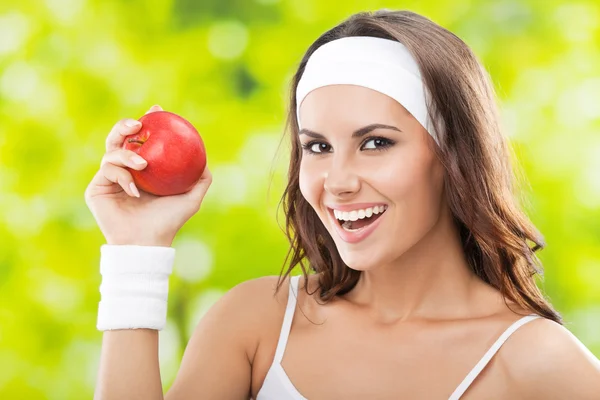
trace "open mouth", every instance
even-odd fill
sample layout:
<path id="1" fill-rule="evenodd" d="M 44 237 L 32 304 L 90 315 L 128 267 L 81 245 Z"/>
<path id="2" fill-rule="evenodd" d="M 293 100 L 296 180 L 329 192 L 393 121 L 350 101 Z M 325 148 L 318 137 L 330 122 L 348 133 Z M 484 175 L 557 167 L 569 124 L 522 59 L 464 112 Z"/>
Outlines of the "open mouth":
<path id="1" fill-rule="evenodd" d="M 355 232 L 365 228 L 370 225 L 383 215 L 387 209 L 387 206 L 381 206 L 379 207 L 375 207 L 371 210 L 372 212 L 365 213 L 361 213 L 357 215 L 352 215 L 349 213 L 343 213 L 341 216 L 339 212 L 331 211 L 331 212 L 339 225 L 345 230 L 351 232 Z"/>

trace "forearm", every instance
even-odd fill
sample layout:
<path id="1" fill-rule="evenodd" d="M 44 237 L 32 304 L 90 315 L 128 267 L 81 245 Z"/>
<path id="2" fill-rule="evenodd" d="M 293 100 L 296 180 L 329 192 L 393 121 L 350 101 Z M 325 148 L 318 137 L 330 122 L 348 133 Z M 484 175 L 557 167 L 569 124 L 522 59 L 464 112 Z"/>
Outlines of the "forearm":
<path id="1" fill-rule="evenodd" d="M 142 399 L 146 400 L 163 399 L 162 385 L 160 374 L 158 354 L 158 331 L 149 329 L 123 329 L 123 330 L 104 331 L 100 364 L 94 400 L 100 400 Z"/>
<path id="2" fill-rule="evenodd" d="M 97 328 L 103 332 L 102 350 L 95 399 L 163 399 L 158 356 L 158 333 L 166 325 L 168 281 L 172 268 L 175 250 L 171 248 L 156 246 L 126 245 L 107 245 L 101 247 L 101 263 L 102 283 L 100 287 L 101 299 L 99 306 Z"/>

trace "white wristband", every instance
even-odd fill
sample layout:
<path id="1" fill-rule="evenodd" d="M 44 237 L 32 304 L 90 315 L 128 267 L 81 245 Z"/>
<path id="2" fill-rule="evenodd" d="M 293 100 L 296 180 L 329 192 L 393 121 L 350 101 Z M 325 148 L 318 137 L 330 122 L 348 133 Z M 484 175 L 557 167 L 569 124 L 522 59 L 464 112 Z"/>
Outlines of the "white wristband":
<path id="1" fill-rule="evenodd" d="M 101 299 L 98 310 L 97 329 L 101 331 L 119 329 L 137 329 L 142 328 L 162 330 L 166 323 L 169 277 L 172 271 L 175 254 L 175 249 L 171 247 L 128 245 L 101 245 L 101 253 L 100 270 L 102 277 L 102 282 L 100 286 Z"/>

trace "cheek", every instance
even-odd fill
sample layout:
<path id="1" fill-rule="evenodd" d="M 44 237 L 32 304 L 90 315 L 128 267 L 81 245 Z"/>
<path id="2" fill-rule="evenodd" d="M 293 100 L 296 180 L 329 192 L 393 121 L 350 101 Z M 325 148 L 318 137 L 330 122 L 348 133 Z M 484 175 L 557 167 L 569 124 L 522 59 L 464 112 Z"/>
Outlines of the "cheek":
<path id="1" fill-rule="evenodd" d="M 322 179 L 314 162 L 307 160 L 303 160 L 300 165 L 299 172 L 299 187 L 302 194 L 309 203 L 314 206 L 319 196 L 320 186 L 322 189 Z"/>
<path id="2" fill-rule="evenodd" d="M 423 173 L 423 166 L 414 154 L 405 153 L 387 160 L 388 162 L 378 168 L 370 173 L 371 180 L 375 183 L 376 187 L 381 188 L 384 195 L 393 201 L 403 203 L 407 201 L 418 193 L 424 185 L 424 179 L 426 179 Z"/>
<path id="3" fill-rule="evenodd" d="M 382 171 L 377 178 L 380 186 L 385 188 L 385 195 L 395 203 L 401 219 L 408 222 L 407 226 L 428 225 L 431 218 L 435 219 L 441 198 L 441 189 L 443 185 L 440 182 L 442 176 L 439 172 L 434 160 L 429 157 L 405 157 L 402 162 L 398 162 L 392 167 Z"/>

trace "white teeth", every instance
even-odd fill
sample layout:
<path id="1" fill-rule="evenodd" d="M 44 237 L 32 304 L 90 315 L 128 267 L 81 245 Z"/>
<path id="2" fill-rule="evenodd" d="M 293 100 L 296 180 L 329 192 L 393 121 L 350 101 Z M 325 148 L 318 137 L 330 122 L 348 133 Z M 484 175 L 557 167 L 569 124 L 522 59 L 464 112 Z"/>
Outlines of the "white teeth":
<path id="1" fill-rule="evenodd" d="M 344 221 L 355 221 L 359 219 L 369 218 L 373 215 L 383 213 L 387 208 L 386 204 L 381 206 L 377 206 L 365 209 L 361 209 L 348 212 L 340 211 L 334 209 L 334 215 L 336 219 Z"/>
<path id="2" fill-rule="evenodd" d="M 348 220 L 350 219 L 349 214 L 348 212 L 337 211 L 336 209 L 337 213 L 338 213 L 336 217 L 338 219 Z"/>

